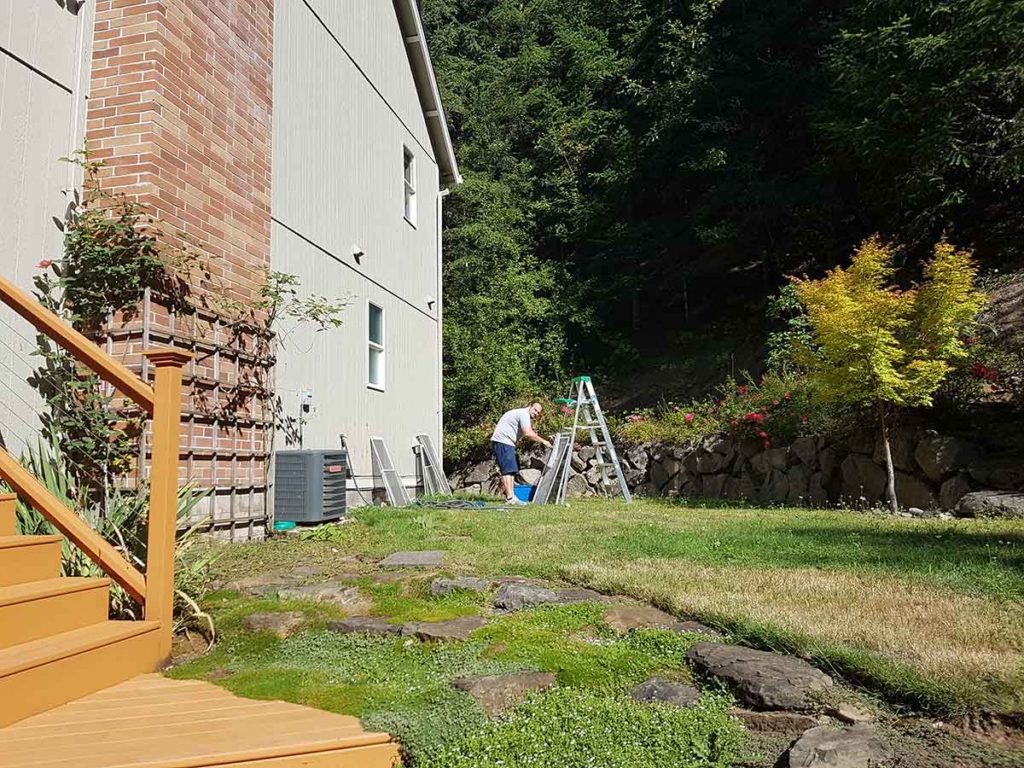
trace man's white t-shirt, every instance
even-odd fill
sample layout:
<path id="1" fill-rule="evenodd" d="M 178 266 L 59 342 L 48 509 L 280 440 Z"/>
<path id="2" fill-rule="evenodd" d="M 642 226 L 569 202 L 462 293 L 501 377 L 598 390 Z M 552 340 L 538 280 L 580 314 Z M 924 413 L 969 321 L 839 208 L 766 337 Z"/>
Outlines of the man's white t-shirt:
<path id="1" fill-rule="evenodd" d="M 532 427 L 529 407 L 510 410 L 501 416 L 490 440 L 515 447 L 524 430 Z"/>

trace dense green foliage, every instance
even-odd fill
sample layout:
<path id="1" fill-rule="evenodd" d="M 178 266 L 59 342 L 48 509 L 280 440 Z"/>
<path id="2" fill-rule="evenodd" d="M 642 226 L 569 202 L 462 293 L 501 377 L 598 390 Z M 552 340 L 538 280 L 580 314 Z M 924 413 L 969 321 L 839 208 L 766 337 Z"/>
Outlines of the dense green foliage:
<path id="1" fill-rule="evenodd" d="M 739 724 L 729 717 L 727 699 L 707 698 L 694 708 L 683 709 L 671 706 L 652 706 L 624 697 L 614 699 L 568 689 L 536 696 L 505 719 L 468 734 L 455 745 L 429 757 L 421 764 L 434 768 L 517 768 L 538 765 L 583 768 L 598 765 L 608 768 L 631 768 L 642 765 L 670 765 L 682 768 L 728 768 L 735 763 L 743 737 Z"/>
<path id="2" fill-rule="evenodd" d="M 551 387 L 566 372 L 615 373 L 627 362 L 666 352 L 677 334 L 718 319 L 753 312 L 793 273 L 819 274 L 847 259 L 853 245 L 875 232 L 906 246 L 897 265 L 900 282 L 920 278 L 920 264 L 940 236 L 974 251 L 982 269 L 1020 267 L 1024 226 L 1024 1 L 1010 0 L 425 0 L 423 8 L 439 78 L 467 184 L 454 190 L 447 206 L 446 285 L 446 416 L 452 433 L 487 419 L 513 396 Z"/>

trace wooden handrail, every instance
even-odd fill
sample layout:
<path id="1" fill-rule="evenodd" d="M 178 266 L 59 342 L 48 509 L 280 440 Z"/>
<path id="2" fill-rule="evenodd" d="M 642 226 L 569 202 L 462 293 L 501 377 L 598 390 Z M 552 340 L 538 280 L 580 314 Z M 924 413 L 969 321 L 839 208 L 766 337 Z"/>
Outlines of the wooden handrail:
<path id="1" fill-rule="evenodd" d="M 154 406 L 154 390 L 141 380 L 126 367 L 106 354 L 90 340 L 45 308 L 29 294 L 4 277 L 0 275 L 0 299 L 38 330 L 53 340 L 78 360 L 140 406 L 145 412 L 152 414 Z"/>
<path id="2" fill-rule="evenodd" d="M 4 277 L 0 276 L 0 298 L 22 317 L 152 416 L 152 447 L 146 572 L 145 576 L 84 520 L 59 499 L 4 449 L 0 448 L 0 475 L 16 493 L 60 531 L 143 606 L 146 620 L 160 623 L 159 649 L 162 659 L 170 655 L 173 614 L 181 401 L 182 366 L 193 357 L 188 351 L 171 348 L 150 349 L 143 353 L 156 368 L 155 383 L 151 387 L 81 334 Z"/>
<path id="3" fill-rule="evenodd" d="M 120 552 L 91 528 L 87 522 L 63 503 L 4 449 L 0 448 L 0 474 L 16 493 L 67 537 L 119 584 L 138 602 L 146 603 L 146 578 L 128 562 Z"/>

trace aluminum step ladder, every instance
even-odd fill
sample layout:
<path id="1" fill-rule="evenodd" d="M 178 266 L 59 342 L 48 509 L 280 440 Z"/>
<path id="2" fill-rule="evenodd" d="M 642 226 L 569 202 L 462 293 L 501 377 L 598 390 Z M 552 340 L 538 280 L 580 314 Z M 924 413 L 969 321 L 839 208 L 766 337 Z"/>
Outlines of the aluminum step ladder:
<path id="1" fill-rule="evenodd" d="M 572 379 L 569 397 L 557 400 L 564 410 L 563 424 L 552 450 L 549 454 L 535 496 L 535 502 L 548 504 L 552 490 L 556 489 L 555 502 L 559 504 L 565 503 L 568 483 L 572 473 L 572 448 L 576 443 L 579 432 L 583 430 L 589 437 L 589 442 L 595 448 L 596 466 L 600 469 L 601 485 L 609 495 L 613 495 L 616 488 L 627 503 L 632 503 L 632 496 L 627 484 L 590 376 L 582 376 Z M 568 417 L 570 410 L 572 415 L 571 426 Z M 545 481 L 549 482 L 551 487 L 546 487 Z M 549 480 L 549 472 L 554 476 Z"/>

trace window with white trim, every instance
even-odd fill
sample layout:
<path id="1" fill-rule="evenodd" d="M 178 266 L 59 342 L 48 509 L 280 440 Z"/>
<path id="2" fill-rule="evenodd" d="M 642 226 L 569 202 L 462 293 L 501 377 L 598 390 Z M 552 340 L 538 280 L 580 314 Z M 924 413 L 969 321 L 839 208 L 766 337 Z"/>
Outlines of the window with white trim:
<path id="1" fill-rule="evenodd" d="M 416 168 L 415 157 L 411 150 L 407 147 L 403 147 L 403 176 L 404 198 L 404 217 L 411 225 L 416 226 Z"/>
<path id="2" fill-rule="evenodd" d="M 384 310 L 379 306 L 368 302 L 368 377 L 367 381 L 369 387 L 383 391 L 385 386 L 385 327 Z"/>

